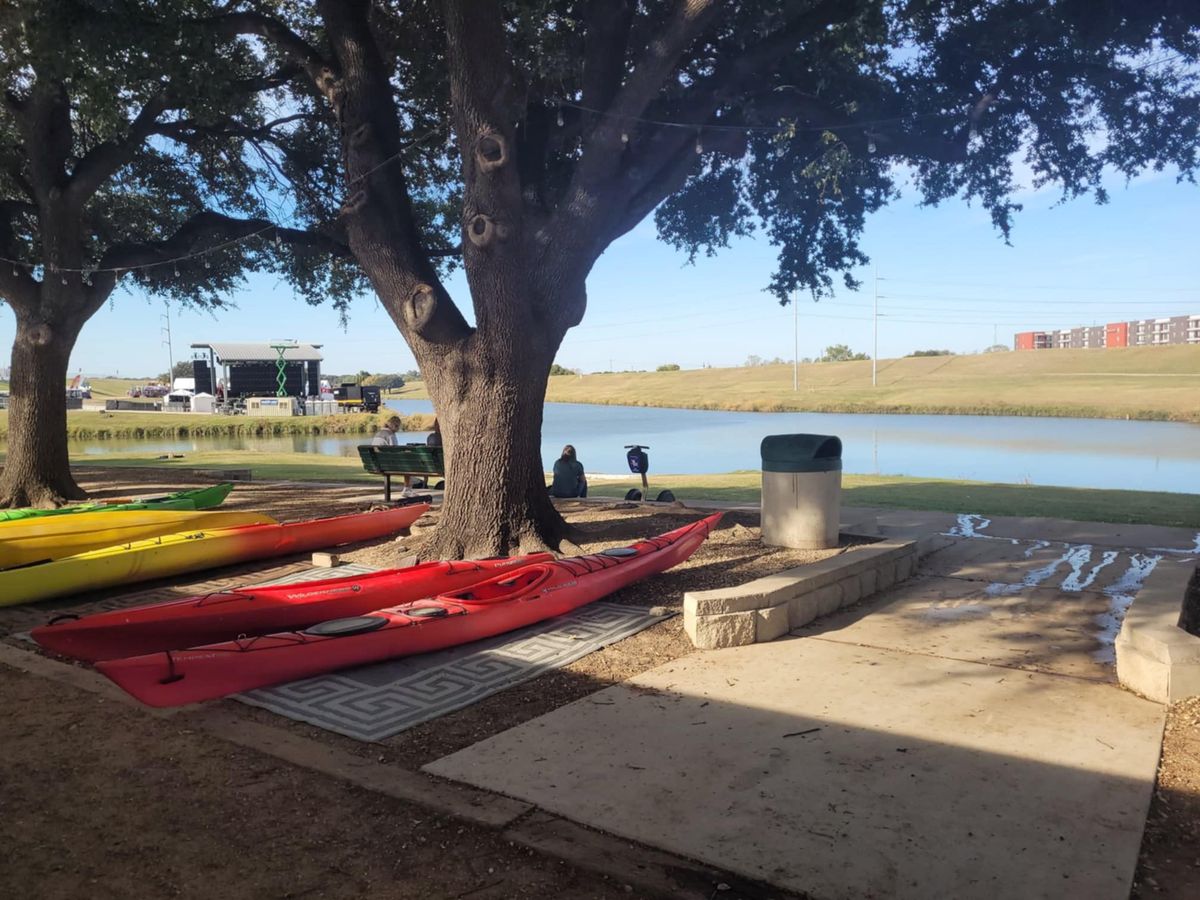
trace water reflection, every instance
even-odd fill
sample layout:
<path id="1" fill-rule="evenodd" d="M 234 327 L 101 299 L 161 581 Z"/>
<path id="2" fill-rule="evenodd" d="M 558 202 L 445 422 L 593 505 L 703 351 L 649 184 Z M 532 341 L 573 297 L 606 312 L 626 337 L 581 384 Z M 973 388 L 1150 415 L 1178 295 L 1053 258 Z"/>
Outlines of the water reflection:
<path id="1" fill-rule="evenodd" d="M 759 469 L 759 445 L 764 435 L 802 432 L 836 434 L 843 440 L 845 471 L 853 473 L 881 473 L 1001 482 L 1200 493 L 1200 427 L 1186 424 L 1134 421 L 1007 417 L 731 412 L 551 403 L 545 406 L 542 453 L 547 467 L 565 443 L 574 443 L 587 470 L 596 473 L 625 473 L 624 444 L 650 445 L 651 473 L 722 472 Z M 290 436 L 92 441 L 71 448 L 73 453 L 83 455 L 181 453 L 208 451 L 296 452 L 353 457 L 368 435 L 323 436 Z M 387 400 L 386 405 L 402 413 L 433 412 L 430 402 Z M 409 433 L 408 440 L 423 441 L 426 433 Z"/>

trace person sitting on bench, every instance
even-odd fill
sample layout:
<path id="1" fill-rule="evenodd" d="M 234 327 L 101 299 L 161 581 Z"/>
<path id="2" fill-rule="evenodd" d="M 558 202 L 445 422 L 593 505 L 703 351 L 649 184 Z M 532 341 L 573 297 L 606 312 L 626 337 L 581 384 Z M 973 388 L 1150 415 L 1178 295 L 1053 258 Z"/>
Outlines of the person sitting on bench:
<path id="1" fill-rule="evenodd" d="M 587 498 L 587 482 L 584 472 L 584 466 L 576 459 L 576 451 L 573 445 L 568 444 L 564 447 L 561 457 L 553 464 L 553 481 L 549 489 L 550 494 L 557 498 Z"/>
<path id="2" fill-rule="evenodd" d="M 371 442 L 373 446 L 392 446 L 396 445 L 396 432 L 401 430 L 402 420 L 397 416 L 391 416 L 384 424 L 376 434 Z"/>

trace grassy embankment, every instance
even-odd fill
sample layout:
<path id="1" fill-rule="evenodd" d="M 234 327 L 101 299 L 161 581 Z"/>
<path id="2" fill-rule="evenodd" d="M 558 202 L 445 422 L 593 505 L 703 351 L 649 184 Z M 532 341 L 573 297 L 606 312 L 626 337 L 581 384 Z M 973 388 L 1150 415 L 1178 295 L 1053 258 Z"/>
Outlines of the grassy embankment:
<path id="1" fill-rule="evenodd" d="M 76 410 L 68 413 L 68 437 L 74 440 L 251 436 L 338 434 L 372 434 L 391 413 L 324 416 L 262 417 L 150 412 L 109 412 L 93 410 Z M 402 417 L 404 430 L 420 431 L 429 429 L 433 416 L 419 415 Z M 6 411 L 0 411 L 0 442 L 7 439 L 8 417 Z"/>
<path id="2" fill-rule="evenodd" d="M 799 391 L 793 391 L 793 371 L 790 365 L 636 373 L 605 373 L 550 377 L 547 401 L 728 410 L 1012 415 L 1167 420 L 1200 423 L 1200 345 L 1096 350 L 1062 350 L 880 360 L 877 387 L 871 387 L 871 361 L 810 364 L 799 366 Z M 412 383 L 398 395 L 406 399 L 425 398 L 423 383 Z"/>
<path id="3" fill-rule="evenodd" d="M 973 513 L 991 516 L 1050 517 L 1084 521 L 1155 524 L 1200 529 L 1200 495 L 999 484 L 892 476 L 844 475 L 844 501 L 846 505 Z M 255 480 L 355 481 L 382 485 L 379 477 L 364 473 L 357 457 L 338 457 L 301 453 L 189 453 L 182 459 L 160 462 L 147 455 L 77 459 L 77 465 L 174 467 L 188 469 L 250 469 Z M 716 475 L 668 475 L 651 478 L 651 495 L 669 487 L 680 500 L 713 500 L 756 503 L 760 500 L 760 475 L 756 472 L 739 472 Z M 640 482 L 630 479 L 591 481 L 591 496 L 621 498 L 632 487 L 640 487 Z"/>

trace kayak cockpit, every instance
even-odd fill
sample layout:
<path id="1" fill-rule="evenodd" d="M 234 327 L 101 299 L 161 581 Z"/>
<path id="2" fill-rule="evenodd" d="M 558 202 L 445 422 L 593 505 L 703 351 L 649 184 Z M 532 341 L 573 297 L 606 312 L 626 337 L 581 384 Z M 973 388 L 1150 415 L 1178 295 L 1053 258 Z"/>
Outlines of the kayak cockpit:
<path id="1" fill-rule="evenodd" d="M 534 564 L 523 568 L 510 575 L 481 583 L 470 588 L 442 595 L 444 599 L 465 604 L 488 604 L 512 599 L 538 587 L 549 578 L 553 570 L 551 566 Z"/>

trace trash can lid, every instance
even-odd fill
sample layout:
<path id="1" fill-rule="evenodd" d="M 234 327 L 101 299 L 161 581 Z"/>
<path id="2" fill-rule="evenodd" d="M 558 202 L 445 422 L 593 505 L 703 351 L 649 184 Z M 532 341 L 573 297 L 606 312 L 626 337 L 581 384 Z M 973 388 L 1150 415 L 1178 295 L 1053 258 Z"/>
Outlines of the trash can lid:
<path id="1" fill-rule="evenodd" d="M 842 441 L 836 436 L 810 434 L 766 435 L 761 444 L 762 471 L 791 473 L 840 471 L 842 467 Z"/>

